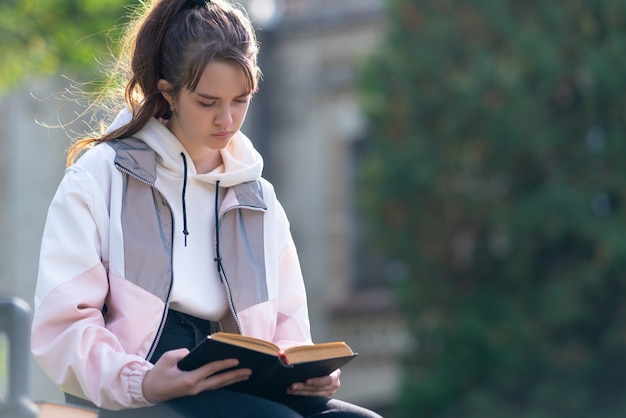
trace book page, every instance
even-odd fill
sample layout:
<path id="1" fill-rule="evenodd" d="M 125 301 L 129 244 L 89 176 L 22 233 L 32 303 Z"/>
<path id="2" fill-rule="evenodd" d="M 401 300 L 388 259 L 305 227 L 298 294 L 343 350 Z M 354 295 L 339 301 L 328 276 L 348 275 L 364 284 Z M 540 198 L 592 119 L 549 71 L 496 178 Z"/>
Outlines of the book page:
<path id="1" fill-rule="evenodd" d="M 209 336 L 209 338 L 222 342 L 241 347 L 244 347 L 256 351 L 276 356 L 280 356 L 280 348 L 276 345 L 269 341 L 264 340 L 238 334 L 234 334 L 221 332 L 217 332 Z"/>
<path id="2" fill-rule="evenodd" d="M 331 342 L 327 343 L 321 343 L 313 345 L 296 346 L 288 349 L 284 353 L 288 363 L 292 364 L 325 359 L 335 358 L 354 355 L 354 353 L 350 347 L 344 342 Z"/>

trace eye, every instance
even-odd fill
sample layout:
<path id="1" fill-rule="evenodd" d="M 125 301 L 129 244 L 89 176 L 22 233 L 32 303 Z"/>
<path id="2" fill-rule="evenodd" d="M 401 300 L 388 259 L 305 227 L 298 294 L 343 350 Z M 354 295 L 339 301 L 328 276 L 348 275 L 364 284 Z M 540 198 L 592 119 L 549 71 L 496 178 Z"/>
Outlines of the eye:
<path id="1" fill-rule="evenodd" d="M 202 107 L 208 108 L 214 106 L 216 102 L 212 102 L 208 103 L 200 101 L 198 101 L 198 104 Z"/>

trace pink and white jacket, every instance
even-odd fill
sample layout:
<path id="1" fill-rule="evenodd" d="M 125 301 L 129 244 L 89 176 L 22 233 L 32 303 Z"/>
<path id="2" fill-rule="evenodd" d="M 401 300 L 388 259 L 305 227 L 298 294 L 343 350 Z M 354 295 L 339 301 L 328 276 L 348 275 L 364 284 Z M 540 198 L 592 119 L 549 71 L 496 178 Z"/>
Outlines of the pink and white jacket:
<path id="1" fill-rule="evenodd" d="M 134 137 L 96 145 L 67 170 L 50 206 L 43 235 L 34 309 L 31 344 L 33 354 L 46 373 L 64 392 L 89 400 L 99 407 L 113 410 L 149 406 L 141 391 L 142 380 L 153 365 L 149 362 L 165 322 L 173 280 L 172 253 L 175 234 L 178 228 L 168 201 L 158 189 L 158 165 L 186 151 L 162 124 L 155 119 Z M 218 209 L 219 229 L 215 253 L 206 256 L 220 259 L 220 275 L 229 299 L 230 313 L 238 332 L 272 341 L 283 347 L 311 342 L 305 290 L 298 258 L 284 210 L 277 200 L 272 186 L 260 176 L 263 162 L 243 133 L 237 133 L 228 148 L 222 151 L 225 173 L 214 176 L 227 191 Z M 242 182 L 235 182 L 228 172 L 242 170 L 256 174 Z M 200 210 L 213 210 L 214 202 L 206 202 Z"/>

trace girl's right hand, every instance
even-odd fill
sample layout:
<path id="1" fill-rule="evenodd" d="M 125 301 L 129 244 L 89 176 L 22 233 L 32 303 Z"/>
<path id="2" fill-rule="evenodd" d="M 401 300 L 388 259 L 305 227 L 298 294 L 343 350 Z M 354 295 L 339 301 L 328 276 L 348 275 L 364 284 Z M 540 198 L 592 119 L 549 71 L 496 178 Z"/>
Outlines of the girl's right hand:
<path id="1" fill-rule="evenodd" d="M 143 396 L 148 402 L 157 403 L 184 396 L 192 396 L 204 391 L 218 389 L 234 383 L 247 380 L 251 374 L 251 370 L 242 368 L 222 373 L 216 374 L 221 371 L 238 365 L 238 360 L 230 359 L 212 362 L 192 371 L 181 371 L 176 363 L 189 353 L 189 349 L 176 349 L 164 353 L 154 366 L 146 375 L 142 383 Z"/>

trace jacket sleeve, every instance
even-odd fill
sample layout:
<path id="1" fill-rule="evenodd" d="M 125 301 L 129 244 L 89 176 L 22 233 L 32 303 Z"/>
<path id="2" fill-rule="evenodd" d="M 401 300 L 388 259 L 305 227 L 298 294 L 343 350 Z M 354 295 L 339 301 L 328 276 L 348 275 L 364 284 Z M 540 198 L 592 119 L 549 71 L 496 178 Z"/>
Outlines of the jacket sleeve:
<path id="1" fill-rule="evenodd" d="M 31 351 L 45 372 L 63 391 L 90 400 L 98 406 L 110 409 L 149 406 L 142 393 L 141 382 L 152 365 L 140 356 L 126 353 L 114 334 L 107 330 L 102 312 L 109 289 L 106 262 L 103 256 L 102 239 L 107 233 L 108 213 L 105 201 L 95 180 L 90 174 L 74 166 L 68 169 L 50 205 L 42 239 L 32 328 Z"/>
<path id="2" fill-rule="evenodd" d="M 290 231 L 289 222 L 282 206 L 276 201 L 276 228 L 277 240 L 280 244 L 278 254 L 278 290 L 278 315 L 274 340 L 280 346 L 284 348 L 289 346 L 311 342 L 310 324 L 309 320 L 306 291 L 296 247 Z"/>

